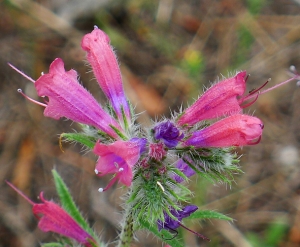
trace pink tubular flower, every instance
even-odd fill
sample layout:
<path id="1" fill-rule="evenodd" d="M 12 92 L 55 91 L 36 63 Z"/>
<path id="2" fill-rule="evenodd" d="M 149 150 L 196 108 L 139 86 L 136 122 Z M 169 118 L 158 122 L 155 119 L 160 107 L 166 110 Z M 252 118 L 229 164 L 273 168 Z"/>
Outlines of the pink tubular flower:
<path id="1" fill-rule="evenodd" d="M 43 196 L 43 192 L 40 193 L 40 198 L 43 203 L 35 203 L 27 197 L 13 185 L 7 181 L 7 184 L 11 187 L 26 200 L 33 206 L 33 212 L 36 217 L 39 221 L 38 226 L 42 231 L 46 232 L 50 231 L 51 232 L 57 233 L 64 236 L 75 240 L 79 243 L 85 245 L 83 246 L 90 247 L 97 246 L 96 242 L 91 235 L 86 232 L 67 212 L 58 205 L 50 201 L 45 200 Z"/>
<path id="2" fill-rule="evenodd" d="M 108 189 L 119 179 L 119 182 L 126 186 L 130 186 L 133 178 L 132 168 L 136 164 L 140 157 L 141 150 L 143 150 L 146 142 L 142 139 L 138 140 L 124 141 L 117 141 L 111 144 L 102 144 L 97 142 L 94 148 L 94 153 L 100 156 L 97 162 L 95 171 L 98 176 L 103 176 L 107 174 L 115 174 L 114 178 L 110 182 L 104 189 L 100 191 L 104 191 Z"/>
<path id="3" fill-rule="evenodd" d="M 58 120 L 61 117 L 65 117 L 77 122 L 93 126 L 113 137 L 116 138 L 118 137 L 116 133 L 111 126 L 113 126 L 117 129 L 122 129 L 119 125 L 108 113 L 103 110 L 99 104 L 87 90 L 81 86 L 77 80 L 77 74 L 75 70 L 65 71 L 63 62 L 60 58 L 56 58 L 50 65 L 49 73 L 41 76 L 35 83 L 36 90 L 39 96 L 47 96 L 49 100 L 46 105 L 44 115 Z"/>
<path id="4" fill-rule="evenodd" d="M 130 109 L 124 93 L 121 75 L 118 63 L 114 52 L 110 44 L 110 40 L 108 36 L 101 30 L 96 27 L 93 31 L 83 37 L 81 44 L 83 50 L 87 51 L 87 59 L 91 65 L 96 78 L 100 86 L 110 102 L 111 102 L 113 108 L 117 115 L 120 122 L 124 122 L 123 116 L 125 114 L 128 124 L 130 121 Z"/>
<path id="5" fill-rule="evenodd" d="M 237 146 L 252 145 L 257 144 L 260 140 L 262 134 L 263 124 L 261 120 L 255 117 L 250 116 L 246 115 L 239 114 L 230 116 L 219 121 L 206 128 L 195 132 L 184 142 L 183 146 L 208 147 L 226 147 Z"/>
<path id="6" fill-rule="evenodd" d="M 237 99 L 237 96 L 242 96 L 244 93 L 246 88 L 245 79 L 246 75 L 246 71 L 241 71 L 235 76 L 224 80 L 216 84 L 206 91 L 195 103 L 185 110 L 183 114 L 179 117 L 178 122 L 179 125 L 191 125 L 195 124 L 200 121 L 204 120 L 208 120 L 227 115 L 234 113 L 240 113 L 242 109 L 240 105 L 241 102 Z"/>

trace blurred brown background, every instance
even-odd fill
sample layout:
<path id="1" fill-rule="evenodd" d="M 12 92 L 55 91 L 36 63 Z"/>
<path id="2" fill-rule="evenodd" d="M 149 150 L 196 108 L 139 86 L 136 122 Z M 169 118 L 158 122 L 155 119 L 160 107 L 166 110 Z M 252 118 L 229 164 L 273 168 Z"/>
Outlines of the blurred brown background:
<path id="1" fill-rule="evenodd" d="M 219 77 L 228 75 L 237 70 L 246 69 L 251 75 L 247 83 L 249 90 L 256 88 L 271 77 L 270 86 L 287 79 L 289 66 L 294 65 L 300 70 L 300 0 L 152 0 L 127 0 L 123 1 L 105 0 L 41 0 L 37 1 L 23 0 L 1 0 L 0 5 L 0 202 L 0 247 L 33 247 L 55 239 L 55 235 L 41 232 L 37 227 L 37 221 L 32 215 L 30 205 L 7 186 L 4 181 L 9 180 L 37 203 L 39 191 L 44 191 L 47 199 L 57 200 L 50 169 L 56 168 L 68 184 L 77 203 L 85 216 L 106 241 L 114 242 L 117 232 L 122 191 L 117 185 L 115 190 L 100 194 L 96 190 L 108 183 L 109 178 L 98 179 L 94 174 L 95 155 L 86 152 L 80 145 L 63 144 L 64 153 L 60 150 L 58 140 L 60 133 L 78 129 L 77 124 L 64 120 L 57 121 L 43 117 L 43 108 L 27 101 L 16 91 L 21 87 L 25 93 L 33 98 L 38 99 L 33 85 L 10 68 L 6 62 L 12 63 L 34 79 L 38 78 L 42 71 L 48 72 L 49 64 L 57 57 L 63 58 L 66 69 L 77 69 L 82 82 L 101 103 L 105 102 L 96 82 L 85 63 L 85 55 L 80 46 L 82 35 L 93 30 L 93 24 L 105 30 L 110 36 L 119 58 L 126 92 L 138 112 L 147 111 L 139 117 L 139 122 L 148 127 L 152 119 L 170 115 L 170 110 L 177 110 L 181 105 L 185 106 L 201 93 L 203 86 L 208 86 Z M 219 211 L 235 219 L 233 225 L 223 221 L 185 222 L 188 226 L 212 239 L 210 243 L 205 242 L 188 232 L 184 234 L 188 246 L 285 247 L 300 246 L 300 181 L 299 156 L 300 134 L 299 130 L 300 110 L 299 106 L 300 92 L 294 82 L 260 97 L 256 103 L 244 111 L 262 118 L 265 126 L 262 142 L 258 145 L 241 149 L 241 166 L 244 172 L 235 176 L 236 182 L 230 187 L 222 184 L 215 186 L 196 178 L 191 185 L 195 191 L 195 202 L 203 208 Z M 153 236 L 140 233 L 134 246 L 162 246 Z"/>

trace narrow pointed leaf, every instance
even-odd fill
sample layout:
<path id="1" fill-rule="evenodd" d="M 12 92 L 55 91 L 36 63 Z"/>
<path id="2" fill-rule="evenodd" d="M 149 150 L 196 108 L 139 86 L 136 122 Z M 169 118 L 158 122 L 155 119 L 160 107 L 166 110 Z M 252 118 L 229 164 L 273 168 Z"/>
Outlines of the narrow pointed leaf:
<path id="1" fill-rule="evenodd" d="M 234 220 L 232 218 L 220 213 L 214 211 L 206 210 L 200 210 L 193 213 L 188 217 L 185 219 L 216 219 L 232 221 Z"/>
<path id="2" fill-rule="evenodd" d="M 97 140 L 94 139 L 96 138 L 80 133 L 62 133 L 61 136 L 61 138 L 65 138 L 67 140 L 72 142 L 74 141 L 79 143 L 91 149 L 93 149 Z"/>
<path id="3" fill-rule="evenodd" d="M 52 172 L 54 178 L 56 189 L 60 199 L 62 206 L 77 222 L 80 226 L 92 236 L 96 239 L 97 239 L 93 231 L 89 226 L 82 216 L 75 203 L 66 185 L 56 170 L 53 169 Z"/>

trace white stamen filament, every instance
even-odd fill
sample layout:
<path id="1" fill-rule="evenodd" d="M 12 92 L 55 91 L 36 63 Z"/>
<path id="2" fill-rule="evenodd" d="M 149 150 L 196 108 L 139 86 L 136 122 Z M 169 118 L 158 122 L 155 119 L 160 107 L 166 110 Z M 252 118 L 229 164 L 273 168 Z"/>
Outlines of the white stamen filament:
<path id="1" fill-rule="evenodd" d="M 163 192 L 165 192 L 165 190 L 161 183 L 159 181 L 155 182 L 157 183 Z"/>
<path id="2" fill-rule="evenodd" d="M 25 94 L 23 93 L 22 89 L 17 89 L 18 94 L 19 93 L 28 100 L 34 103 L 44 107 L 47 107 L 47 104 L 44 104 L 31 98 Z"/>

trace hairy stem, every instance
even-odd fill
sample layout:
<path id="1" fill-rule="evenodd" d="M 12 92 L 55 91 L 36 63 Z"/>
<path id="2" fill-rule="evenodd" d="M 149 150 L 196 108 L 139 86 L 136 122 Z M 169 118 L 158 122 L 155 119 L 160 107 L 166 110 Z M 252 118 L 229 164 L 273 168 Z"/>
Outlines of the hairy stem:
<path id="1" fill-rule="evenodd" d="M 119 244 L 118 242 L 118 247 L 130 247 L 131 241 L 132 243 L 133 235 L 133 219 L 131 210 L 127 208 L 125 217 L 125 221 L 122 225 L 122 230 L 120 235 Z"/>

